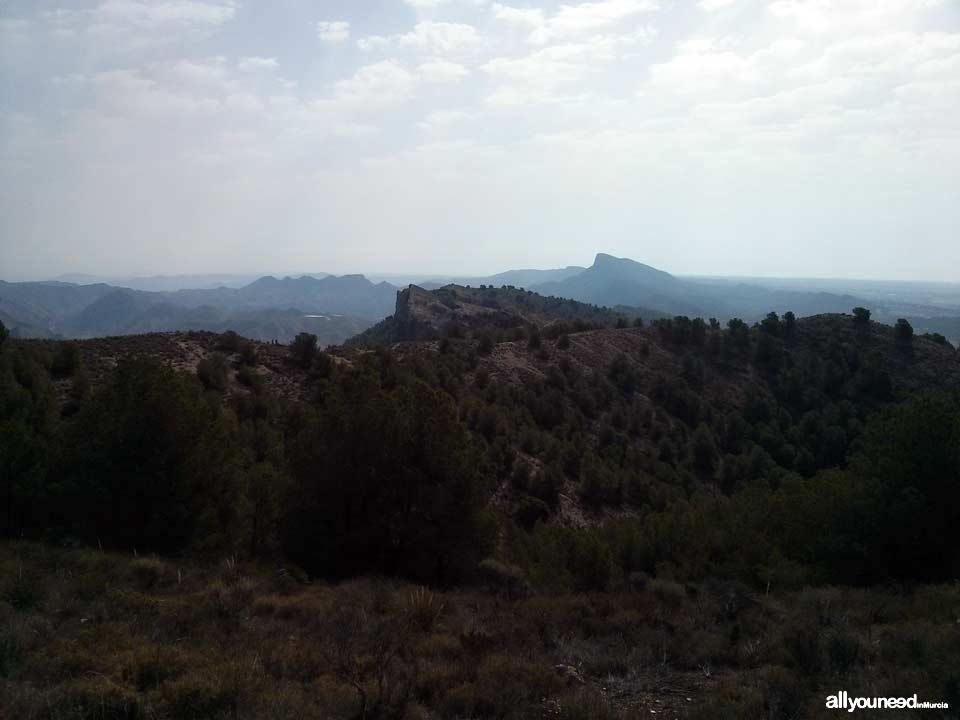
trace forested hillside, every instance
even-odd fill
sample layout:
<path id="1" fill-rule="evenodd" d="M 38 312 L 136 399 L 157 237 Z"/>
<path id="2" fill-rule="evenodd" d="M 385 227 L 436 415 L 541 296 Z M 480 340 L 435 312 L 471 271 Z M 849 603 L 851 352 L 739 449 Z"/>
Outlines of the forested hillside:
<path id="1" fill-rule="evenodd" d="M 393 319 L 350 346 L 321 353 L 313 336 L 301 335 L 288 347 L 201 333 L 65 343 L 4 339 L 0 353 L 0 523 L 6 538 L 0 609 L 10 621 L 0 640 L 1 701 L 22 717 L 95 717 L 98 696 L 114 717 L 261 717 L 254 708 L 280 703 L 282 717 L 625 717 L 665 708 L 679 717 L 814 717 L 838 685 L 958 701 L 956 620 L 960 549 L 953 537 L 960 513 L 960 356 L 943 338 L 873 323 L 867 311 L 800 319 L 772 314 L 756 325 L 676 317 L 652 322 L 513 289 L 410 291 Z M 64 642 L 51 644 L 29 629 L 64 609 Z M 249 672 L 230 665 L 228 647 L 258 646 Z M 150 639 L 156 663 L 120 640 L 125 631 Z M 275 634 L 318 638 L 316 645 L 282 646 Z M 132 562 L 98 552 L 169 558 Z M 306 699 L 315 681 L 326 688 L 315 705 Z M 80 663 L 77 647 L 99 657 Z M 96 549 L 64 553 L 49 546 Z M 51 715 L 49 707 L 82 708 Z"/>

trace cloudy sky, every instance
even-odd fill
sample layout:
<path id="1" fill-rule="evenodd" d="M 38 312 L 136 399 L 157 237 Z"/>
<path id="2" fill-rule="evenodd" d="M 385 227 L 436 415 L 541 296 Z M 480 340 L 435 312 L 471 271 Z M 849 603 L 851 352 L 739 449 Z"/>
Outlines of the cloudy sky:
<path id="1" fill-rule="evenodd" d="M 627 256 L 679 273 L 960 280 L 960 0 L 258 0 L 1 0 L 0 5 L 0 278 L 33 278 L 66 272 L 131 273 L 327 271 L 482 273 L 511 268 L 589 264 L 597 250 Z"/>

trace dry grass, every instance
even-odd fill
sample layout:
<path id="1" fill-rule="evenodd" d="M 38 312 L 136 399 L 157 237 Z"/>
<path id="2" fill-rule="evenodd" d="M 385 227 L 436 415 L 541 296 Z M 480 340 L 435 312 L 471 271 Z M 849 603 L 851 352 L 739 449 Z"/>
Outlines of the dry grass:
<path id="1" fill-rule="evenodd" d="M 206 566 L 24 544 L 0 544 L 0 717 L 30 720 L 244 718 L 526 718 L 615 719 L 645 716 L 723 718 L 798 718 L 822 715 L 823 697 L 841 687 L 862 694 L 918 694 L 924 699 L 957 701 L 960 588 L 935 585 L 901 593 L 830 588 L 769 597 L 722 584 L 692 588 L 654 579 L 635 592 L 513 597 L 487 591 L 447 592 L 380 579 L 360 579 L 336 585 L 291 583 L 272 570 L 229 561 Z"/>

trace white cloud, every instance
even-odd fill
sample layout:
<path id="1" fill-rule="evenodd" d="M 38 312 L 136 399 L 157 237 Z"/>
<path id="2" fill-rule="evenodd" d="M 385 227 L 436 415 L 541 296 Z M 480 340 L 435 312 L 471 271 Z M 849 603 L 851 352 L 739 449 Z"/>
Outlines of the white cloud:
<path id="1" fill-rule="evenodd" d="M 495 3 L 492 8 L 495 19 L 522 26 L 535 27 L 539 27 L 543 25 L 545 21 L 545 15 L 543 9 L 539 8 L 518 8 L 505 5 L 499 3 Z"/>
<path id="2" fill-rule="evenodd" d="M 349 39 L 351 32 L 351 24 L 346 21 L 322 21 L 317 23 L 317 33 L 319 38 L 327 42 L 341 42 Z"/>
<path id="3" fill-rule="evenodd" d="M 273 70 L 278 68 L 279 64 L 276 57 L 261 57 L 254 56 L 241 59 L 237 66 L 238 70 L 242 72 L 256 72 Z"/>
<path id="4" fill-rule="evenodd" d="M 171 67 L 172 71 L 181 82 L 187 85 L 201 85 L 218 84 L 223 82 L 227 75 L 228 69 L 226 65 L 226 58 L 222 56 L 189 60 L 181 60 L 173 63 Z"/>
<path id="5" fill-rule="evenodd" d="M 92 78 L 93 87 L 100 101 L 99 107 L 103 111 L 122 118 L 188 116 L 213 113 L 220 107 L 220 101 L 213 95 L 189 93 L 160 83 L 134 70 L 117 70 L 100 73 Z"/>
<path id="6" fill-rule="evenodd" d="M 486 0 L 403 0 L 408 6 L 416 10 L 433 10 L 448 5 L 462 4 L 479 6 L 485 4 Z"/>
<path id="7" fill-rule="evenodd" d="M 200 40 L 213 34 L 236 18 L 238 4 L 232 0 L 101 0 L 94 7 L 83 9 L 59 9 L 41 12 L 40 17 L 53 31 L 54 37 L 65 38 L 88 37 L 100 53 L 129 52 L 158 47 L 188 40 Z"/>
<path id="8" fill-rule="evenodd" d="M 445 128 L 472 118 L 471 114 L 461 110 L 439 110 L 427 114 L 419 125 L 424 129 L 435 129 L 443 127 Z"/>
<path id="9" fill-rule="evenodd" d="M 367 51 L 396 48 L 409 48 L 437 55 L 471 53 L 479 49 L 482 44 L 482 39 L 474 26 L 461 23 L 435 22 L 418 22 L 410 32 L 388 36 L 369 36 L 361 39 L 357 44 L 361 49 Z"/>
<path id="10" fill-rule="evenodd" d="M 552 102 L 567 99 L 581 103 L 585 90 L 573 90 L 588 74 L 599 70 L 619 57 L 621 53 L 649 42 L 657 34 L 651 29 L 641 28 L 631 33 L 622 35 L 599 35 L 579 41 L 551 45 L 520 57 L 496 56 L 481 66 L 482 70 L 500 83 L 488 98 L 488 102 L 500 105 Z"/>
<path id="11" fill-rule="evenodd" d="M 138 0 L 102 0 L 93 12 L 93 17 L 96 22 L 113 23 L 144 28 L 153 28 L 171 24 L 186 26 L 203 26 L 214 27 L 222 25 L 233 19 L 236 13 L 236 3 L 232 0 L 174 0 L 155 2 L 146 2 Z"/>
<path id="12" fill-rule="evenodd" d="M 423 79 L 429 82 L 448 82 L 461 80 L 470 75 L 470 71 L 463 65 L 439 58 L 434 58 L 419 65 L 418 72 Z"/>
<path id="13" fill-rule="evenodd" d="M 409 99 L 413 94 L 417 84 L 417 77 L 405 69 L 395 60 L 391 59 L 361 67 L 350 77 L 339 81 L 335 84 L 332 102 L 339 108 L 354 111 L 366 111 L 379 109 Z"/>
<path id="14" fill-rule="evenodd" d="M 605 31 L 617 26 L 624 21 L 643 13 L 649 13 L 659 10 L 659 3 L 655 0 L 597 0 L 573 5 L 561 5 L 556 12 L 548 16 L 539 8 L 519 8 L 498 3 L 493 6 L 494 18 L 530 28 L 529 41 L 541 45 L 554 41 L 568 39 Z"/>
<path id="15" fill-rule="evenodd" d="M 728 8 L 734 5 L 738 0 L 701 0 L 699 3 L 699 7 L 707 12 L 711 12 Z"/>

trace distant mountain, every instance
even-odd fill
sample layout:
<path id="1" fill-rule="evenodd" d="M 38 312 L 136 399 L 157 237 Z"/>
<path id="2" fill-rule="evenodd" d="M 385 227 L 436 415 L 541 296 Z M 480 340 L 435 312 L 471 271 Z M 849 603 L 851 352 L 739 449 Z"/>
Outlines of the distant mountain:
<path id="1" fill-rule="evenodd" d="M 89 337 L 125 334 L 126 329 L 134 324 L 139 317 L 155 304 L 153 296 L 148 294 L 126 289 L 117 289 L 98 299 L 79 312 L 66 318 L 61 326 L 63 334 L 69 337 Z"/>
<path id="2" fill-rule="evenodd" d="M 102 284 L 150 292 L 173 292 L 183 289 L 210 289 L 220 287 L 243 287 L 257 279 L 260 275 L 227 274 L 225 273 L 209 274 L 135 276 L 103 276 L 79 273 L 72 273 L 59 276 L 55 279 L 62 282 L 81 285 Z M 321 273 L 318 277 L 325 276 Z"/>
<path id="3" fill-rule="evenodd" d="M 286 341 L 303 331 L 315 332 L 323 344 L 336 344 L 372 325 L 390 313 L 394 306 L 397 288 L 386 283 L 372 283 L 360 274 L 340 277 L 261 278 L 241 288 L 226 287 L 182 290 L 175 292 L 148 292 L 102 284 L 80 285 L 58 282 L 26 283 L 0 283 L 0 318 L 16 336 L 81 338 L 191 329 L 218 331 L 233 329 L 256 339 Z"/>
<path id="4" fill-rule="evenodd" d="M 684 283 L 668 273 L 632 260 L 599 253 L 590 268 L 561 280 L 539 284 L 533 288 L 538 294 L 570 298 L 583 302 L 609 306 L 647 306 L 676 314 L 703 315 L 707 305 L 697 303 L 697 296 L 691 294 Z"/>
<path id="5" fill-rule="evenodd" d="M 678 278 L 666 272 L 632 260 L 600 253 L 590 268 L 560 281 L 543 283 L 532 288 L 538 293 L 574 299 L 583 302 L 609 306 L 648 307 L 666 314 L 724 318 L 739 317 L 751 321 L 759 319 L 769 312 L 791 310 L 798 315 L 845 312 L 854 306 L 865 302 L 853 296 L 771 289 L 742 283 L 718 283 Z"/>
<path id="6" fill-rule="evenodd" d="M 278 278 L 271 276 L 265 276 L 242 288 L 226 288 L 191 290 L 184 290 L 166 295 L 165 299 L 173 304 L 190 307 L 206 305 L 237 309 L 295 308 L 308 313 L 348 314 L 377 320 L 390 314 L 395 302 L 397 288 L 385 282 L 372 283 L 362 275 L 347 275 L 318 278 L 307 276 Z"/>

